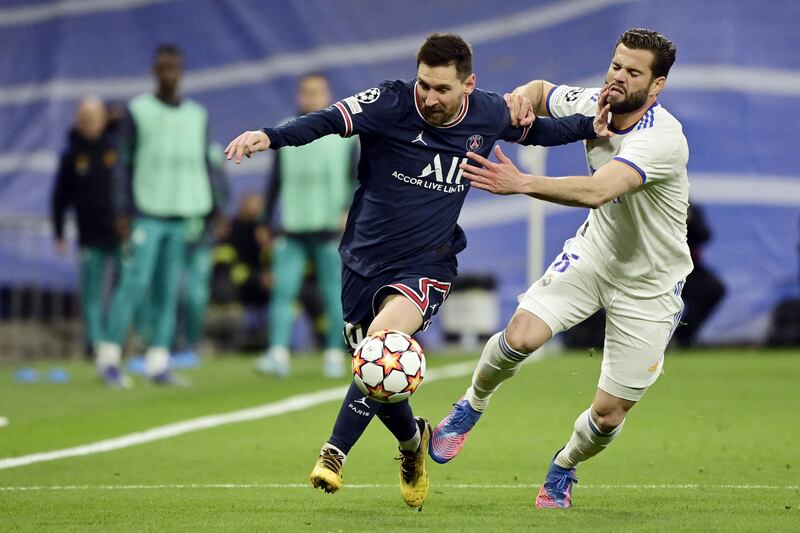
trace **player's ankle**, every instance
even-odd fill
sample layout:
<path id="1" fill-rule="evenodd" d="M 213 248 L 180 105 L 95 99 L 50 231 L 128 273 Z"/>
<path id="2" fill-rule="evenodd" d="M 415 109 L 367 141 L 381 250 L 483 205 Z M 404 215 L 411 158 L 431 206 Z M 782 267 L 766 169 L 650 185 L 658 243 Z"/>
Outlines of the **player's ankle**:
<path id="1" fill-rule="evenodd" d="M 327 450 L 333 451 L 335 453 L 340 457 L 343 463 L 347 460 L 347 455 L 340 449 L 334 445 L 327 442 L 321 447 L 320 454 L 321 455 Z"/>

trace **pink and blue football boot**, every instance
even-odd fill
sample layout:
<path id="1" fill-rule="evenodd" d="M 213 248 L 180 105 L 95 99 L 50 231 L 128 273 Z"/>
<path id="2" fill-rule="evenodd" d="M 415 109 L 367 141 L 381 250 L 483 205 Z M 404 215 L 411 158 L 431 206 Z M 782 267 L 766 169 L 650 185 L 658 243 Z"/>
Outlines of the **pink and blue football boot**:
<path id="1" fill-rule="evenodd" d="M 429 444 L 429 455 L 436 462 L 440 464 L 446 463 L 455 457 L 461 450 L 470 432 L 483 413 L 472 408 L 466 399 L 461 399 L 454 404 L 454 409 L 437 425 L 432 434 Z"/>

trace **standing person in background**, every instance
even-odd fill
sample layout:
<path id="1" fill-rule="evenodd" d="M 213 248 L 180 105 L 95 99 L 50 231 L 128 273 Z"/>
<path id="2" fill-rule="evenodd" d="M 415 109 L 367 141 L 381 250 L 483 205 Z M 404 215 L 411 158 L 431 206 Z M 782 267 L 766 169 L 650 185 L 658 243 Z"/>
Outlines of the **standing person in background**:
<path id="1" fill-rule="evenodd" d="M 341 303 L 341 264 L 338 247 L 354 186 L 354 167 L 357 139 L 327 136 L 304 146 L 282 148 L 276 153 L 270 184 L 266 197 L 266 213 L 268 222 L 275 222 L 275 204 L 280 201 L 282 235 L 275 240 L 273 262 L 275 280 L 269 310 L 270 347 L 257 363 L 257 370 L 285 377 L 290 372 L 289 349 L 295 304 L 303 281 L 307 261 L 313 260 L 327 323 L 323 361 L 323 374 L 329 378 L 343 377 L 345 368 L 341 332 L 344 322 Z M 296 98 L 301 116 L 324 109 L 332 103 L 327 79 L 320 74 L 309 74 L 300 79 Z"/>
<path id="2" fill-rule="evenodd" d="M 155 51 L 153 71 L 157 84 L 156 93 L 139 95 L 130 102 L 127 115 L 121 124 L 118 138 L 119 160 L 115 170 L 115 204 L 120 232 L 128 237 L 124 246 L 120 280 L 112 302 L 107 329 L 97 348 L 97 365 L 99 373 L 109 386 L 128 387 L 131 381 L 120 372 L 122 344 L 137 308 L 153 284 L 153 329 L 145 357 L 145 374 L 155 383 L 170 384 L 175 382 L 169 370 L 169 349 L 174 333 L 178 281 L 183 263 L 188 227 L 201 223 L 213 208 L 213 194 L 209 176 L 208 116 L 206 110 L 197 103 L 181 97 L 179 87 L 183 71 L 183 58 L 180 49 L 173 45 L 161 45 Z"/>
<path id="3" fill-rule="evenodd" d="M 116 261 L 118 243 L 111 206 L 111 191 L 112 169 L 116 159 L 116 149 L 106 130 L 107 121 L 106 110 L 102 102 L 96 97 L 87 97 L 81 101 L 77 109 L 74 127 L 69 131 L 67 147 L 61 158 L 51 200 L 51 213 L 57 251 L 62 255 L 67 254 L 67 243 L 64 236 L 64 222 L 67 209 L 73 206 L 76 213 L 80 251 L 80 272 L 81 306 L 87 351 L 92 353 L 94 344 L 99 341 L 102 327 L 101 321 L 103 304 L 102 283 L 106 266 Z"/>
<path id="4" fill-rule="evenodd" d="M 212 270 L 212 247 L 222 219 L 229 195 L 228 185 L 223 166 L 224 162 L 223 146 L 211 143 L 209 147 L 209 177 L 211 181 L 214 206 L 207 217 L 193 219 L 187 224 L 186 245 L 183 260 L 183 266 L 178 288 L 177 309 L 177 324 L 171 348 L 179 351 L 174 354 L 182 357 L 187 361 L 197 360 L 197 350 L 202 337 L 210 290 L 210 281 Z M 161 301 L 157 294 L 143 302 L 146 323 L 145 333 L 150 336 L 159 327 L 156 322 L 157 314 L 152 302 Z M 160 275 L 157 269 L 156 278 Z"/>
<path id="5" fill-rule="evenodd" d="M 725 285 L 716 273 L 709 269 L 703 257 L 703 250 L 706 244 L 711 240 L 712 232 L 706 221 L 705 213 L 697 203 L 689 206 L 687 217 L 687 242 L 694 267 L 693 271 L 687 278 L 682 292 L 685 308 L 681 320 L 682 326 L 677 328 L 674 335 L 679 345 L 683 347 L 690 347 L 694 345 L 699 331 L 702 326 L 712 314 L 724 296 L 726 291 Z"/>

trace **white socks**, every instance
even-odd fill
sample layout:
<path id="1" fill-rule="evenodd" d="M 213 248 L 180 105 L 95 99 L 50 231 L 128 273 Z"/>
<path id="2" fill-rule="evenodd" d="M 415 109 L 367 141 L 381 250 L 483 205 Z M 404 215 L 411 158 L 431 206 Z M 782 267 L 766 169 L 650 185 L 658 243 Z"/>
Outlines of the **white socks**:
<path id="1" fill-rule="evenodd" d="M 323 360 L 325 364 L 336 365 L 342 365 L 345 360 L 344 355 L 344 351 L 340 349 L 334 348 L 327 348 L 323 353 Z"/>
<path id="2" fill-rule="evenodd" d="M 321 449 L 320 454 L 321 456 L 325 449 L 328 449 L 333 450 L 342 460 L 343 465 L 347 458 L 347 455 L 342 452 L 339 448 L 326 442 Z"/>
<path id="3" fill-rule="evenodd" d="M 289 350 L 285 347 L 281 346 L 271 346 L 267 351 L 265 355 L 269 358 L 273 359 L 277 364 L 288 366 L 290 363 L 290 354 Z"/>
<path id="4" fill-rule="evenodd" d="M 169 368 L 169 359 L 170 355 L 169 350 L 163 347 L 150 347 L 145 354 L 145 372 L 148 377 L 153 377 L 166 372 Z"/>
<path id="5" fill-rule="evenodd" d="M 114 343 L 101 341 L 96 344 L 96 366 L 99 371 L 102 371 L 109 367 L 119 367 L 121 363 L 121 347 Z"/>
<path id="6" fill-rule="evenodd" d="M 578 416 L 575 422 L 573 434 L 564 448 L 560 451 L 555 459 L 555 463 L 563 468 L 574 468 L 580 463 L 600 453 L 621 431 L 624 421 L 610 433 L 601 433 L 591 419 L 591 407 Z"/>
<path id="7" fill-rule="evenodd" d="M 344 376 L 346 372 L 344 352 L 342 350 L 334 348 L 328 348 L 323 353 L 323 374 L 329 378 L 336 378 Z"/>
<path id="8" fill-rule="evenodd" d="M 421 443 L 421 435 L 418 424 L 416 430 L 414 437 L 407 441 L 398 441 L 399 448 L 400 450 L 416 452 L 419 448 Z"/>
<path id="9" fill-rule="evenodd" d="M 504 331 L 501 331 L 490 338 L 485 346 L 477 367 L 473 375 L 471 387 L 467 391 L 465 397 L 473 408 L 478 411 L 483 412 L 488 404 L 490 397 L 502 382 L 516 374 L 519 370 L 522 364 L 530 354 L 524 354 L 512 349 L 505 341 Z"/>

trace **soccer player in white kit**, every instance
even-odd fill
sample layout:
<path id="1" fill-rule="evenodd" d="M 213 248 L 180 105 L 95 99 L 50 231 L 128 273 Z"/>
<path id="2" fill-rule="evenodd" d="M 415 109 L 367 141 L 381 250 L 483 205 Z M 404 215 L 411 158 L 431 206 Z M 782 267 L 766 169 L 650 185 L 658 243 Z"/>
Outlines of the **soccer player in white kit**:
<path id="1" fill-rule="evenodd" d="M 523 193 L 535 198 L 565 205 L 591 208 L 589 215 L 544 274 L 526 292 L 505 330 L 493 336 L 485 346 L 466 395 L 434 430 L 429 449 L 431 457 L 442 464 L 456 456 L 499 385 L 518 371 L 524 360 L 557 333 L 569 329 L 602 308 L 607 314 L 601 375 L 592 405 L 577 417 L 570 440 L 556 453 L 536 500 L 537 508 L 570 507 L 576 466 L 603 450 L 621 431 L 626 414 L 661 374 L 665 350 L 682 312 L 681 287 L 693 267 L 686 241 L 686 220 L 688 204 L 687 143 L 680 124 L 657 100 L 675 58 L 675 45 L 657 32 L 635 28 L 620 35 L 605 81 L 608 91 L 601 96 L 601 89 L 558 86 L 537 79 L 506 95 L 511 106 L 524 106 L 523 96 L 528 98 L 536 114 L 559 117 L 575 113 L 594 115 L 597 109 L 610 105 L 614 137 L 585 142 L 590 175 L 554 178 L 522 174 L 497 147 L 498 164 L 472 153 L 467 155 L 484 168 L 462 166 L 473 186 L 498 194 Z"/>

